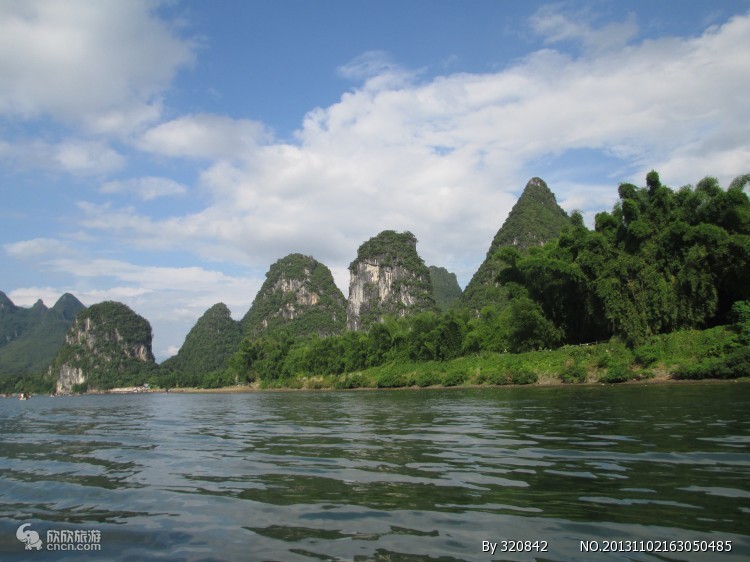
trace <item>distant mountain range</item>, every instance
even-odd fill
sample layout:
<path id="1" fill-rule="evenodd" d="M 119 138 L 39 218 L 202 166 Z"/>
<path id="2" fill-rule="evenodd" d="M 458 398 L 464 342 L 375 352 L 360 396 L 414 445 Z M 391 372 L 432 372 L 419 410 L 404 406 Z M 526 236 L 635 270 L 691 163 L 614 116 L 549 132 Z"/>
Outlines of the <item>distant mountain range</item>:
<path id="1" fill-rule="evenodd" d="M 47 308 L 40 299 L 30 308 L 16 306 L 4 293 L 0 291 L 0 374 L 4 376 L 13 376 L 44 371 L 55 357 L 65 340 L 65 335 L 79 312 L 86 307 L 74 296 L 67 293 L 61 296 L 52 308 Z"/>

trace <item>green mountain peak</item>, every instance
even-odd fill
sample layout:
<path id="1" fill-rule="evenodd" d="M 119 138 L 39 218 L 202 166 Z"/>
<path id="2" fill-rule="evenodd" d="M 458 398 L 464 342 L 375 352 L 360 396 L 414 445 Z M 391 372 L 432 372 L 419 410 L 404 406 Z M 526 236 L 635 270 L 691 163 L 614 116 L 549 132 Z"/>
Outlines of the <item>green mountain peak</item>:
<path id="1" fill-rule="evenodd" d="M 161 364 L 162 370 L 174 372 L 187 377 L 204 375 L 225 368 L 229 358 L 236 350 L 242 338 L 242 328 L 240 323 L 232 319 L 230 309 L 223 303 L 217 303 L 208 309 L 199 319 L 187 335 L 178 353 Z"/>
<path id="2" fill-rule="evenodd" d="M 416 251 L 417 238 L 410 232 L 398 233 L 392 230 L 386 230 L 365 242 L 358 249 L 357 258 L 349 265 L 350 275 L 349 297 L 347 305 L 347 325 L 350 330 L 367 330 L 372 323 L 381 321 L 387 315 L 399 317 L 410 316 L 426 311 L 437 311 L 429 269 Z"/>
<path id="3" fill-rule="evenodd" d="M 494 238 L 485 259 L 465 289 L 463 297 L 464 303 L 471 309 L 477 312 L 488 305 L 504 306 L 507 301 L 506 289 L 500 285 L 497 279 L 505 265 L 499 257 L 499 251 L 504 247 L 514 247 L 523 253 L 533 246 L 540 246 L 558 237 L 564 228 L 570 224 L 570 219 L 565 211 L 559 206 L 553 193 L 541 178 L 535 177 L 529 180 L 522 193 Z"/>
<path id="4" fill-rule="evenodd" d="M 280 259 L 272 265 L 266 275 L 266 279 L 249 310 L 241 322 L 247 335 L 255 337 L 283 330 L 287 331 L 294 336 L 317 334 L 323 336 L 341 333 L 345 326 L 346 313 L 344 296 L 335 284 L 330 268 L 310 256 L 294 253 Z"/>

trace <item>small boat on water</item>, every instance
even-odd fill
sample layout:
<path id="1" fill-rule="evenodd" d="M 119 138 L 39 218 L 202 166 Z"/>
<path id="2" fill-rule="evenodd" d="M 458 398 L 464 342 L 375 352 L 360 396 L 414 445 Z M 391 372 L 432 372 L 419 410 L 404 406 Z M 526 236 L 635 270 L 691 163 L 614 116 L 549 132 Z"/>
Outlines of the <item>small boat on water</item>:
<path id="1" fill-rule="evenodd" d="M 30 394 L 26 392 L 23 392 L 19 394 L 19 400 L 27 400 L 30 398 Z"/>

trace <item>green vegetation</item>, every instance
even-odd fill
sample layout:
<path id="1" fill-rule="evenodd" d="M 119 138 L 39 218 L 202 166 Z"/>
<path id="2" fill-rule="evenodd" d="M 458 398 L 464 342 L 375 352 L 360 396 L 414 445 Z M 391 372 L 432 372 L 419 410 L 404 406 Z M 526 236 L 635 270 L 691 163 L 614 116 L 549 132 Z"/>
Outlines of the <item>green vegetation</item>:
<path id="1" fill-rule="evenodd" d="M 452 308 L 461 298 L 462 292 L 457 280 L 456 275 L 441 267 L 429 266 L 429 271 L 431 282 L 433 289 L 433 297 L 439 309 L 444 312 Z"/>
<path id="2" fill-rule="evenodd" d="M 151 349 L 152 331 L 149 322 L 122 303 L 108 301 L 93 305 L 78 314 L 66 337 L 66 341 L 58 353 L 50 369 L 51 377 L 56 380 L 72 369 L 79 369 L 84 373 L 86 388 L 102 390 L 110 388 L 143 384 L 153 376 L 157 369 Z M 82 384 L 77 381 L 71 384 Z"/>
<path id="3" fill-rule="evenodd" d="M 703 331 L 694 330 L 655 336 L 640 347 L 631 349 L 618 340 L 590 345 L 566 346 L 557 349 L 514 353 L 484 353 L 459 357 L 448 361 L 389 360 L 379 365 L 338 374 L 336 368 L 331 368 L 332 352 L 318 369 L 295 373 L 289 367 L 291 360 L 283 360 L 284 353 L 278 345 L 269 346 L 269 353 L 264 353 L 261 346 L 255 349 L 261 353 L 263 363 L 247 381 L 259 381 L 261 388 L 351 389 L 358 388 L 384 388 L 475 385 L 618 383 L 630 381 L 646 381 L 657 377 L 661 380 L 668 378 L 688 378 L 679 375 L 688 366 L 700 364 L 705 357 L 736 345 L 736 333 L 725 327 L 718 327 Z M 298 346 L 287 342 L 287 358 L 301 352 Z M 747 370 L 733 372 L 732 379 L 748 375 Z M 738 355 L 743 355 L 747 361 L 748 352 L 745 347 Z"/>
<path id="4" fill-rule="evenodd" d="M 344 296 L 335 284 L 330 270 L 323 264 L 311 257 L 300 254 L 291 254 L 274 263 L 267 274 L 265 281 L 248 312 L 241 322 L 244 327 L 244 333 L 252 338 L 271 335 L 281 331 L 288 332 L 297 338 L 313 334 L 324 336 L 341 333 L 345 329 L 346 317 L 346 306 Z"/>
<path id="5" fill-rule="evenodd" d="M 67 372 L 72 384 L 98 389 L 150 381 L 161 386 L 215 387 L 254 383 L 263 388 L 377 388 L 550 383 L 616 383 L 653 378 L 697 379 L 750 377 L 750 200 L 744 191 L 750 175 L 739 177 L 724 191 L 713 177 L 675 191 L 661 184 L 657 172 L 650 172 L 642 189 L 630 184 L 619 185 L 620 200 L 611 211 L 597 214 L 593 231 L 586 228 L 579 212 L 567 218 L 542 180 L 533 179 L 493 242 L 488 259 L 473 280 L 475 293 L 439 312 L 434 300 L 432 275 L 416 252 L 416 238 L 410 233 L 383 232 L 363 244 L 350 268 L 357 309 L 350 300 L 347 321 L 358 329 L 345 332 L 343 298 L 327 268 L 310 257 L 294 254 L 274 263 L 240 330 L 223 304 L 209 310 L 188 336 L 181 352 L 156 371 L 150 349 L 151 329 L 147 322 L 119 303 L 101 303 L 79 314 L 52 368 L 53 376 Z M 29 327 L 4 295 L 0 295 L 0 318 L 7 349 Z M 71 368 L 86 372 L 84 384 L 71 375 Z M 21 380 L 8 378 L 6 387 L 17 388 Z M 29 384 L 50 384 L 42 377 Z M 445 281 L 448 272 L 434 268 Z"/>
<path id="6" fill-rule="evenodd" d="M 416 250 L 417 238 L 410 232 L 397 233 L 391 230 L 386 230 L 362 244 L 358 250 L 357 259 L 350 264 L 349 269 L 352 275 L 350 290 L 362 297 L 360 302 L 349 301 L 347 311 L 347 324 L 350 330 L 367 330 L 388 316 L 402 317 L 413 316 L 422 312 L 437 312 L 438 308 L 433 297 L 433 288 L 429 270 Z M 379 272 L 376 279 L 372 277 L 371 267 L 377 267 Z M 390 281 L 384 282 L 387 277 Z"/>
<path id="7" fill-rule="evenodd" d="M 646 188 L 620 185 L 621 200 L 610 213 L 597 214 L 595 231 L 587 230 L 579 213 L 574 213 L 559 238 L 531 248 L 519 242 L 499 248 L 494 255 L 503 265 L 496 278 L 506 297 L 502 302 L 484 306 L 476 316 L 471 309 L 424 313 L 409 317 L 387 316 L 372 324 L 368 333 L 347 333 L 331 338 L 296 339 L 290 336 L 245 342 L 229 364 L 236 381 L 259 381 L 264 385 L 297 386 L 318 376 L 316 385 L 353 386 L 352 373 L 363 373 L 356 383 L 382 387 L 443 385 L 529 383 L 540 377 L 571 383 L 594 381 L 615 383 L 651 377 L 658 371 L 680 378 L 741 377 L 747 370 L 750 308 L 745 303 L 750 295 L 750 202 L 742 190 L 748 178 L 736 180 L 726 192 L 710 178 L 675 192 L 660 184 L 657 173 L 648 174 Z M 551 192 L 542 205 L 538 198 L 549 191 L 540 179 L 526 187 L 533 204 L 559 214 Z M 362 247 L 383 253 L 387 239 L 400 246 L 416 244 L 414 237 L 401 239 L 391 231 L 380 240 L 370 241 Z M 723 329 L 696 331 L 728 322 L 732 306 L 737 320 L 734 332 Z M 532 352 L 557 360 L 540 369 Z M 691 350 L 679 350 L 680 334 L 690 334 Z M 592 346 L 553 348 L 600 341 L 609 343 Z M 597 353 L 596 357 L 586 356 L 588 349 Z M 505 236 L 496 238 L 498 244 L 506 242 Z"/>
<path id="8" fill-rule="evenodd" d="M 163 388 L 171 388 L 187 381 L 199 382 L 206 378 L 202 385 L 218 383 L 221 377 L 213 375 L 210 379 L 204 375 L 225 371 L 229 358 L 238 349 L 242 336 L 242 328 L 239 322 L 234 321 L 229 310 L 225 304 L 219 303 L 207 310 L 190 331 L 177 355 L 165 360 L 160 366 L 159 376 L 151 381 Z"/>
<path id="9" fill-rule="evenodd" d="M 712 177 L 704 179 L 694 188 L 687 186 L 674 191 L 660 184 L 657 172 L 650 172 L 644 189 L 623 183 L 619 188 L 620 200 L 611 212 L 597 214 L 595 231 L 584 227 L 580 214 L 573 214 L 571 226 L 564 230 L 559 239 L 523 255 L 511 249 L 504 250 L 503 257 L 509 265 L 500 275 L 506 284 L 515 286 L 540 305 L 544 314 L 560 330 L 563 343 L 575 343 L 619 337 L 631 347 L 638 346 L 653 335 L 688 329 L 697 329 L 728 323 L 733 304 L 750 298 L 750 201 L 742 189 L 749 177 L 739 178 L 725 192 Z"/>
<path id="10" fill-rule="evenodd" d="M 523 254 L 533 247 L 539 247 L 549 241 L 557 238 L 563 230 L 571 223 L 565 212 L 557 203 L 554 195 L 543 180 L 533 177 L 527 184 L 523 192 L 494 238 L 485 259 L 465 289 L 462 300 L 464 305 L 472 311 L 479 312 L 484 306 L 491 305 L 502 308 L 511 298 L 501 278 L 501 274 L 507 265 L 501 254 L 502 249 L 508 247 L 515 248 Z"/>
<path id="11" fill-rule="evenodd" d="M 50 310 L 40 300 L 31 308 L 16 307 L 4 293 L 0 292 L 0 374 L 0 392 L 20 392 L 27 389 L 34 392 L 46 392 L 50 385 L 42 376 L 65 341 L 65 335 L 76 315 L 84 307 L 74 296 L 65 293 Z"/>

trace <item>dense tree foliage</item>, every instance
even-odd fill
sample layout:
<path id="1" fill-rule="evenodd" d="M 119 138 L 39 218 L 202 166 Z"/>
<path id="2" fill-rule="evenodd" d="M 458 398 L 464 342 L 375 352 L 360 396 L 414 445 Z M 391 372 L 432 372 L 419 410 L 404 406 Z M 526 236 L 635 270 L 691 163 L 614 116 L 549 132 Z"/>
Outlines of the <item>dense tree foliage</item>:
<path id="1" fill-rule="evenodd" d="M 266 275 L 266 279 L 248 312 L 242 320 L 245 334 L 251 337 L 271 336 L 278 331 L 287 331 L 298 337 L 316 334 L 323 336 L 340 333 L 344 330 L 346 322 L 346 302 L 344 296 L 335 284 L 329 268 L 311 257 L 300 254 L 291 254 L 274 263 Z"/>
<path id="2" fill-rule="evenodd" d="M 506 286 L 500 282 L 500 275 L 506 267 L 502 251 L 506 247 L 514 248 L 523 253 L 558 237 L 563 229 L 568 226 L 570 221 L 566 213 L 557 203 L 554 195 L 543 180 L 533 177 L 527 184 L 521 196 L 515 204 L 501 227 L 496 234 L 487 253 L 486 259 L 480 266 L 464 291 L 462 300 L 465 306 L 478 313 L 485 305 L 504 307 L 508 302 L 510 297 Z"/>
<path id="3" fill-rule="evenodd" d="M 228 365 L 228 361 L 231 356 L 238 348 L 242 338 L 242 328 L 240 324 L 231 318 L 231 314 L 227 306 L 223 303 L 218 303 L 206 311 L 187 335 L 185 341 L 177 354 L 163 362 L 160 366 L 163 382 L 162 386 L 175 386 L 176 381 L 187 378 L 192 380 L 201 378 L 208 374 L 225 370 Z"/>
<path id="4" fill-rule="evenodd" d="M 540 304 L 545 314 L 562 332 L 564 341 L 571 343 L 606 339 L 615 334 L 631 344 L 641 343 L 651 335 L 683 329 L 700 328 L 728 322 L 733 303 L 750 298 L 750 202 L 743 190 L 747 176 L 734 181 L 728 190 L 721 189 L 714 178 L 706 178 L 693 187 L 687 186 L 674 191 L 662 185 L 656 172 L 650 172 L 644 188 L 622 183 L 619 188 L 620 200 L 611 212 L 597 214 L 593 231 L 586 229 L 579 214 L 574 215 L 572 226 L 565 230 L 558 240 L 524 255 L 505 255 L 512 267 L 503 274 L 505 280 L 522 284 L 534 300 Z"/>

